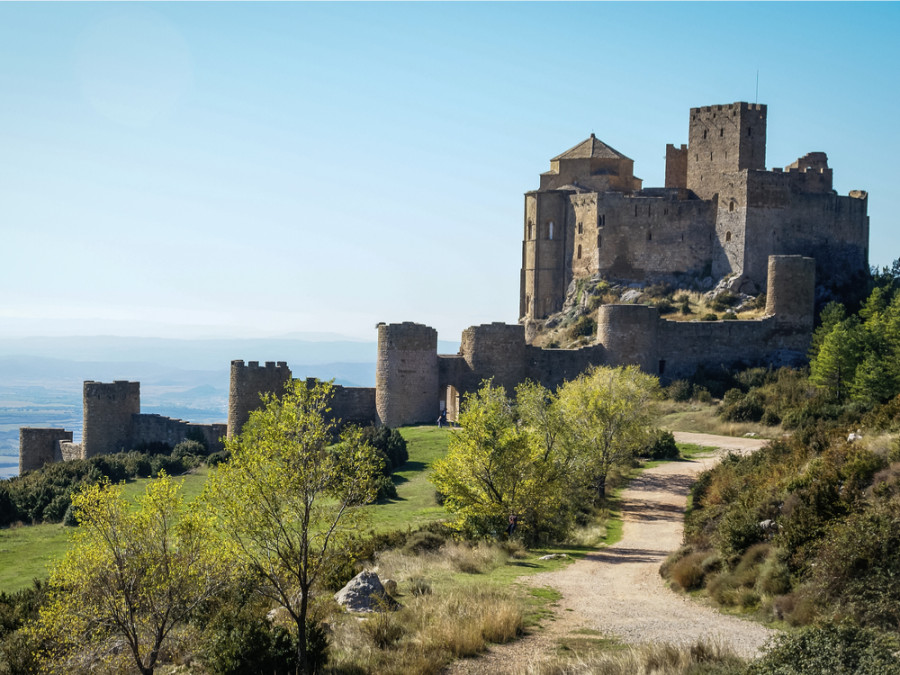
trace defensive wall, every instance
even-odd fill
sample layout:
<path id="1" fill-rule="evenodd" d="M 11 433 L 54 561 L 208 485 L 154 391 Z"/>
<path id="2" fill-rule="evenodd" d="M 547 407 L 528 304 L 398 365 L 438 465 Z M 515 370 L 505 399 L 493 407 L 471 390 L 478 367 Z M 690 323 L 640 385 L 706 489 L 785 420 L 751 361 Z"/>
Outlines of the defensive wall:
<path id="1" fill-rule="evenodd" d="M 62 429 L 20 428 L 19 473 L 39 468 L 47 463 L 76 459 L 86 459 L 97 455 L 113 453 L 155 443 L 165 443 L 172 447 L 189 438 L 202 438 L 211 452 L 224 448 L 222 441 L 227 432 L 227 424 L 196 424 L 155 414 L 140 414 L 140 382 L 118 381 L 107 383 L 86 380 L 83 385 L 83 427 L 81 443 L 73 443 L 73 432 Z"/>
<path id="2" fill-rule="evenodd" d="M 824 152 L 810 152 L 783 169 L 766 170 L 767 106 L 742 102 L 691 109 L 687 144 L 666 146 L 665 187 L 644 188 L 631 159 L 593 136 L 551 160 L 551 170 L 541 174 L 539 189 L 525 193 L 519 324 L 492 323 L 464 330 L 458 355 L 437 355 L 437 331 L 417 323 L 379 324 L 375 388 L 335 387 L 330 415 L 343 423 L 401 425 L 434 421 L 443 408 L 456 420 L 461 397 L 489 378 L 509 390 L 528 379 L 552 389 L 591 366 L 633 364 L 666 380 L 690 376 L 699 366 L 780 365 L 804 361 L 812 331 L 816 280 L 845 287 L 868 272 L 868 236 L 867 193 L 857 189 L 842 197 L 833 190 L 833 173 Z M 200 432 L 212 449 L 239 432 L 265 393 L 280 393 L 293 376 L 286 362 L 231 362 L 227 424 L 199 425 L 141 412 L 139 382 L 84 382 L 84 434 L 79 445 L 65 429 L 20 429 L 20 471 L 51 461 L 90 456 L 157 441 L 173 445 Z M 710 280 L 736 274 L 738 290 L 749 293 L 767 292 L 766 317 L 750 321 L 678 322 L 662 319 L 655 308 L 639 305 L 606 305 L 598 308 L 595 344 L 572 350 L 538 348 L 530 344 L 525 331 L 529 321 L 561 310 L 571 280 L 596 276 L 631 282 Z"/>
<path id="3" fill-rule="evenodd" d="M 751 295 L 766 291 L 768 256 L 773 255 L 799 255 L 815 258 L 823 297 L 837 297 L 868 273 L 869 219 L 867 213 L 867 192 L 858 189 L 839 196 L 833 188 L 833 171 L 824 152 L 810 152 L 783 168 L 766 169 L 767 106 L 742 102 L 690 109 L 687 146 L 666 145 L 666 186 L 645 188 L 633 175 L 633 161 L 593 136 L 551 160 L 551 170 L 540 175 L 540 188 L 525 193 L 519 316 L 524 320 L 545 318 L 561 309 L 572 280 L 596 276 L 627 283 L 667 282 L 683 287 L 686 281 L 716 280 L 731 275 L 737 276 L 736 289 Z"/>
<path id="4" fill-rule="evenodd" d="M 765 317 L 755 320 L 677 322 L 662 318 L 656 309 L 645 305 L 610 304 L 598 308 L 596 343 L 577 349 L 542 349 L 526 342 L 525 325 L 496 323 L 470 327 L 462 333 L 459 354 L 438 355 L 436 330 L 413 322 L 379 325 L 375 389 L 335 386 L 330 416 L 344 424 L 384 424 L 392 427 L 434 421 L 444 408 L 452 421 L 458 418 L 462 396 L 478 389 L 486 378 L 510 391 L 528 379 L 553 389 L 592 366 L 636 365 L 666 381 L 690 376 L 701 366 L 789 365 L 803 362 L 812 332 L 816 265 L 812 258 L 796 256 L 770 256 L 767 268 L 768 295 Z M 84 382 L 84 442 L 72 443 L 72 432 L 61 429 L 20 429 L 20 473 L 53 461 L 87 457 L 156 442 L 173 445 L 200 433 L 212 450 L 222 447 L 221 438 L 238 433 L 252 410 L 260 407 L 263 393 L 280 393 L 292 376 L 286 362 L 248 362 L 232 361 L 228 424 L 198 425 L 158 415 L 141 414 L 139 382 Z"/>

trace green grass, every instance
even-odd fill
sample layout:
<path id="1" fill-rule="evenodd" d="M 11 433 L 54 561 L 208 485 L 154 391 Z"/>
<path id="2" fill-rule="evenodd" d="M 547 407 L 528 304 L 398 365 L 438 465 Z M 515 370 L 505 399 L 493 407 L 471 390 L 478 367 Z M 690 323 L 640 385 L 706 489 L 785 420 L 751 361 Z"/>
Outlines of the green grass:
<path id="1" fill-rule="evenodd" d="M 408 442 L 409 460 L 394 476 L 399 499 L 371 507 L 372 517 L 371 526 L 378 531 L 412 528 L 446 518 L 446 512 L 435 501 L 434 489 L 428 481 L 428 474 L 432 462 L 445 454 L 451 431 L 431 426 L 402 428 L 400 432 Z M 40 524 L 4 529 L 0 529 L 0 591 L 13 592 L 29 586 L 34 578 L 46 579 L 53 564 L 64 556 L 69 544 L 71 529 L 58 524 Z M 201 492 L 207 480 L 209 469 L 202 467 L 184 477 L 183 494 L 187 501 L 193 501 Z M 124 494 L 130 501 L 143 494 L 150 479 L 140 479 L 126 483 Z"/>
<path id="2" fill-rule="evenodd" d="M 70 537 L 73 530 L 58 523 L 41 524 L 0 529 L 0 591 L 13 592 L 30 586 L 33 579 L 46 579 L 52 566 L 64 556 L 69 547 Z M 202 468 L 184 477 L 184 497 L 190 502 L 201 492 L 207 477 L 207 468 Z M 139 479 L 126 484 L 124 494 L 130 500 L 143 494 L 150 479 Z"/>
<path id="3" fill-rule="evenodd" d="M 408 444 L 409 460 L 392 476 L 398 495 L 397 499 L 371 506 L 372 527 L 377 531 L 388 531 L 410 527 L 414 529 L 422 525 L 446 518 L 446 511 L 436 503 L 434 486 L 428 480 L 431 464 L 446 453 L 447 447 L 452 431 L 448 429 L 439 429 L 435 426 L 419 426 L 398 429 Z"/>

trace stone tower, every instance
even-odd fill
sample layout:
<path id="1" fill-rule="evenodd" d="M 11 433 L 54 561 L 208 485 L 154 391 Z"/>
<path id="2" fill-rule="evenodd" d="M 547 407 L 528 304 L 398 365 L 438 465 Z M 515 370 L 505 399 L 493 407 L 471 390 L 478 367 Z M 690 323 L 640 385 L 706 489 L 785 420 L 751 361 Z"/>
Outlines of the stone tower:
<path id="1" fill-rule="evenodd" d="M 768 258 L 768 291 L 766 299 L 766 314 L 773 315 L 779 323 L 804 332 L 811 332 L 814 324 L 815 276 L 816 263 L 813 258 L 796 255 L 773 255 Z"/>
<path id="2" fill-rule="evenodd" d="M 703 199 L 710 199 L 728 188 L 729 175 L 746 169 L 765 170 L 767 109 L 764 104 L 735 103 L 692 108 L 690 112 L 689 139 L 687 154 L 687 187 Z"/>
<path id="3" fill-rule="evenodd" d="M 45 464 L 58 461 L 62 458 L 59 448 L 59 441 L 65 441 L 72 442 L 74 432 L 59 428 L 20 428 L 19 469 L 20 475 L 27 471 L 41 468 Z"/>
<path id="4" fill-rule="evenodd" d="M 378 351 L 376 369 L 376 408 L 379 421 L 382 425 L 393 427 L 436 420 L 439 413 L 439 376 L 437 350 L 437 331 L 431 327 L 410 322 L 398 324 L 379 324 L 378 329 Z"/>
<path id="5" fill-rule="evenodd" d="M 606 363 L 613 366 L 637 365 L 649 373 L 657 373 L 657 365 L 659 313 L 656 308 L 644 305 L 622 304 L 609 304 L 598 307 L 597 324 L 597 339 L 605 348 Z"/>
<path id="6" fill-rule="evenodd" d="M 245 365 L 243 360 L 232 360 L 231 365 L 228 422 L 227 437 L 230 439 L 239 434 L 243 426 L 248 420 L 251 412 L 261 407 L 261 394 L 272 393 L 280 396 L 286 384 L 291 381 L 292 374 L 286 362 L 267 362 L 261 367 L 257 361 L 250 361 Z"/>
<path id="7" fill-rule="evenodd" d="M 115 453 L 127 448 L 133 435 L 133 416 L 140 413 L 140 382 L 117 381 L 106 383 L 85 380 L 83 387 L 83 454 L 86 459 L 99 454 Z"/>

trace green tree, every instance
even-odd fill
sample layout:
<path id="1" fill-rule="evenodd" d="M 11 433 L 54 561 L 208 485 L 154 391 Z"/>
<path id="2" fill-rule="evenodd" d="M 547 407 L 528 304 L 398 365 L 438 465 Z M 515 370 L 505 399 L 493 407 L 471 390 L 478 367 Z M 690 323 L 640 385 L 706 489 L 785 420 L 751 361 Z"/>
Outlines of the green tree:
<path id="1" fill-rule="evenodd" d="M 606 479 L 612 466 L 628 461 L 646 438 L 652 428 L 648 403 L 659 394 L 658 378 L 643 373 L 636 365 L 618 368 L 596 367 L 561 386 L 557 394 L 560 413 L 565 421 L 561 440 L 566 456 L 570 457 L 572 470 L 583 486 L 592 491 L 599 502 L 605 498 Z"/>
<path id="2" fill-rule="evenodd" d="M 125 643 L 141 674 L 152 675 L 162 650 L 175 627 L 186 622 L 199 605 L 218 592 L 227 577 L 208 524 L 196 509 L 186 509 L 179 493 L 181 486 L 163 473 L 150 483 L 144 495 L 138 499 L 136 510 L 123 496 L 123 485 L 91 484 L 74 495 L 72 501 L 80 526 L 73 535 L 73 546 L 51 574 L 49 597 L 34 629 L 43 643 L 42 668 L 47 672 L 68 673 L 78 669 L 86 654 L 111 654 L 116 643 Z"/>
<path id="3" fill-rule="evenodd" d="M 837 323 L 824 338 L 817 354 L 810 364 L 810 381 L 825 390 L 831 399 L 840 402 L 844 401 L 848 394 L 859 364 L 864 343 L 864 335 L 854 318 Z"/>
<path id="4" fill-rule="evenodd" d="M 208 481 L 204 499 L 219 516 L 217 523 L 224 538 L 231 544 L 234 556 L 258 582 L 259 592 L 285 609 L 297 627 L 297 656 L 306 673 L 315 668 L 307 643 L 311 590 L 324 573 L 343 560 L 348 539 L 363 518 L 362 506 L 374 499 L 381 460 L 376 450 L 363 440 L 359 428 L 346 428 L 336 444 L 331 443 L 337 425 L 328 415 L 334 387 L 326 382 L 310 387 L 296 380 L 280 398 L 269 394 L 263 409 L 253 412 L 239 436 L 225 443 L 232 456 L 230 461 L 221 465 Z"/>
<path id="5" fill-rule="evenodd" d="M 479 534 L 504 529 L 509 514 L 519 512 L 531 497 L 527 493 L 532 473 L 532 447 L 526 434 L 518 426 L 513 403 L 507 396 L 505 389 L 486 381 L 480 390 L 465 395 L 459 418 L 460 427 L 450 438 L 447 454 L 433 465 L 431 480 L 443 497 L 445 508 L 457 516 L 456 527 L 472 529 Z"/>

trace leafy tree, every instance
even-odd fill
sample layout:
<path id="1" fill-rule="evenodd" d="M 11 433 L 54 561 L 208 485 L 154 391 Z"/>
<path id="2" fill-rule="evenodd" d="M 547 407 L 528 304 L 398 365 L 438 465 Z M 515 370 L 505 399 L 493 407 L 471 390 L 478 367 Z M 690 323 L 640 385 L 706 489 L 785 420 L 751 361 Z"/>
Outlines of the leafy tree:
<path id="1" fill-rule="evenodd" d="M 643 373 L 636 365 L 618 368 L 596 367 L 560 387 L 557 396 L 560 413 L 565 421 L 561 439 L 566 455 L 572 458 L 572 466 L 582 485 L 590 489 L 599 501 L 604 500 L 606 479 L 613 465 L 629 460 L 645 439 L 651 425 L 648 403 L 658 392 L 659 387 L 657 378 Z"/>
<path id="2" fill-rule="evenodd" d="M 297 628 L 297 657 L 305 672 L 312 672 L 314 667 L 308 647 L 308 626 L 311 592 L 316 581 L 341 560 L 351 535 L 363 514 L 360 508 L 375 497 L 375 479 L 381 468 L 381 460 L 374 448 L 362 440 L 360 429 L 346 428 L 337 444 L 331 444 L 336 424 L 327 416 L 334 386 L 326 382 L 310 387 L 299 381 L 286 388 L 282 397 L 266 396 L 264 409 L 253 412 L 240 435 L 226 442 L 232 460 L 219 466 L 206 485 L 205 500 L 219 515 L 218 525 L 238 561 L 257 579 L 259 592 L 285 609 Z"/>
<path id="3" fill-rule="evenodd" d="M 824 338 L 817 354 L 810 364 L 810 381 L 825 389 L 831 399 L 838 402 L 844 401 L 849 393 L 850 385 L 853 381 L 860 361 L 863 342 L 863 336 L 857 322 L 852 318 L 845 321 L 837 323 Z"/>
<path id="4" fill-rule="evenodd" d="M 533 528 L 542 510 L 539 505 L 553 488 L 543 480 L 541 453 L 523 428 L 519 427 L 513 402 L 507 397 L 505 389 L 486 381 L 480 390 L 465 396 L 459 419 L 460 427 L 450 438 L 447 454 L 433 465 L 431 480 L 444 497 L 444 506 L 458 517 L 456 527 L 472 529 L 479 534 L 502 530 L 506 525 L 508 516 L 528 510 L 531 516 L 523 519 L 523 527 Z"/>
<path id="5" fill-rule="evenodd" d="M 78 662 L 95 647 L 98 653 L 113 653 L 115 643 L 124 644 L 142 675 L 153 674 L 162 649 L 175 627 L 187 621 L 195 609 L 218 591 L 226 578 L 206 521 L 194 509 L 186 509 L 179 494 L 181 485 L 163 474 L 149 484 L 136 509 L 123 497 L 123 485 L 90 484 L 74 495 L 72 500 L 81 526 L 75 531 L 73 546 L 51 574 L 49 596 L 34 630 L 43 641 L 42 666 L 46 672 L 68 673 L 78 669 Z"/>

